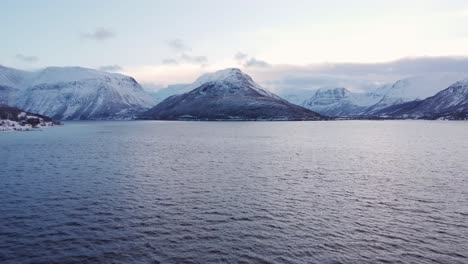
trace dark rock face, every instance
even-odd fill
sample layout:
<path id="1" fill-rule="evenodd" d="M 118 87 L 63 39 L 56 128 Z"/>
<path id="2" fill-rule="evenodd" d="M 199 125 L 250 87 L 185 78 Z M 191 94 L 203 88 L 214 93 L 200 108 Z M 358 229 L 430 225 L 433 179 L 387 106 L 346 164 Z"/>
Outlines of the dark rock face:
<path id="1" fill-rule="evenodd" d="M 468 120 L 468 81 L 464 80 L 456 83 L 435 95 L 424 100 L 405 103 L 383 109 L 375 114 L 379 116 L 386 116 L 396 118 L 430 119 L 443 119 Z"/>
<path id="2" fill-rule="evenodd" d="M 185 94 L 171 96 L 141 116 L 144 119 L 171 120 L 318 120 L 322 118 L 319 114 L 299 106 L 290 103 L 271 93 L 264 90 L 249 77 L 237 69 L 227 69 L 212 74 L 211 78 L 206 82 L 197 88 Z"/>

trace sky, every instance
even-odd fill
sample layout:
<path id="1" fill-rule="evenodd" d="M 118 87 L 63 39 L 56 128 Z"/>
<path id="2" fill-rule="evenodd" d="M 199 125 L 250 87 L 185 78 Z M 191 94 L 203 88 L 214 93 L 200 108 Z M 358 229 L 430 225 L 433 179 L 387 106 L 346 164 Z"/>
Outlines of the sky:
<path id="1" fill-rule="evenodd" d="M 0 17 L 2 18 L 0 60 L 1 65 L 22 69 L 31 70 L 52 66 L 80 66 L 118 72 L 133 76 L 148 89 L 157 89 L 172 84 L 193 82 L 200 74 L 230 67 L 237 67 L 252 75 L 256 80 L 272 89 L 295 88 L 314 88 L 321 85 L 337 85 L 341 83 L 355 89 L 364 89 L 412 74 L 425 74 L 432 71 L 468 71 L 468 1 L 464 0 L 357 0 L 353 1 L 337 0 L 322 1 L 306 0 L 239 0 L 235 1 L 211 0 L 173 0 L 169 1 L 147 0 L 103 0 L 97 1 L 45 0 L 41 1 L 5 0 L 0 2 Z"/>

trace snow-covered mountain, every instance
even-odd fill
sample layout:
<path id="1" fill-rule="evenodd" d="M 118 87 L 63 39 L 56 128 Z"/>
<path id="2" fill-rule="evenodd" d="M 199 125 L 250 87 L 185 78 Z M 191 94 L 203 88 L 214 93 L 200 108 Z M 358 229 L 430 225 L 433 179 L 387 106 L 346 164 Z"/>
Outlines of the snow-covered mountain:
<path id="1" fill-rule="evenodd" d="M 33 73 L 16 69 L 7 67 L 0 65 L 0 86 L 15 87 L 17 87 L 21 85 L 29 78 L 33 75 Z"/>
<path id="2" fill-rule="evenodd" d="M 253 81 L 251 77 L 243 73 L 238 69 L 231 68 L 209 74 L 205 74 L 192 84 L 188 86 L 190 91 L 180 95 L 174 95 L 166 99 L 144 114 L 141 118 L 151 119 L 174 120 L 185 119 L 190 120 L 316 120 L 322 118 L 318 114 L 314 112 L 290 103 L 274 94 L 265 90 Z"/>
<path id="3" fill-rule="evenodd" d="M 30 78 L 32 73 L 11 68 L 5 67 L 0 64 L 0 104 L 8 105 L 13 104 L 14 98 L 18 91 L 19 91 L 19 87 L 23 85 L 26 80 Z"/>
<path id="4" fill-rule="evenodd" d="M 459 81 L 445 89 L 430 97 L 423 100 L 417 100 L 385 108 L 375 114 L 379 116 L 397 118 L 436 119 L 440 118 L 447 119 L 461 119 L 468 120 L 468 79 L 461 81 Z"/>
<path id="5" fill-rule="evenodd" d="M 316 90 L 312 96 L 301 105 L 305 107 L 324 115 L 345 117 L 354 116 L 375 116 L 380 110 L 407 102 L 411 102 L 417 100 L 422 100 L 435 94 L 448 86 L 458 80 L 463 79 L 466 74 L 460 73 L 438 73 L 425 76 L 416 76 L 399 80 L 392 84 L 387 84 L 366 93 L 355 93 L 350 91 L 345 88 L 323 88 Z"/>
<path id="6" fill-rule="evenodd" d="M 15 88 L 8 86 L 1 86 L 0 84 L 0 104 L 9 105 L 14 101 L 15 96 L 18 92 L 19 90 Z"/>
<path id="7" fill-rule="evenodd" d="M 178 84 L 170 85 L 158 91 L 151 93 L 154 100 L 158 103 L 168 98 L 173 95 L 183 94 L 191 91 L 197 88 L 206 83 L 214 81 L 220 81 L 224 78 L 230 78 L 227 73 L 233 69 L 226 69 L 222 70 L 212 73 L 208 73 L 204 74 L 198 78 L 193 83 L 189 84 Z M 256 88 L 261 86 L 255 83 Z"/>
<path id="8" fill-rule="evenodd" d="M 291 103 L 302 106 L 304 105 L 305 101 L 309 100 L 316 92 L 318 90 L 309 89 L 291 88 L 289 89 L 283 89 L 277 93 L 280 97 L 286 100 Z"/>
<path id="9" fill-rule="evenodd" d="M 383 109 L 391 106 L 413 101 L 418 100 L 422 100 L 431 96 L 444 89 L 458 80 L 466 78 L 467 74 L 459 73 L 439 73 L 435 74 L 430 74 L 422 76 L 416 76 L 400 80 L 391 85 L 386 85 L 376 90 L 376 92 L 383 95 L 380 101 L 368 109 L 365 114 L 368 115 L 373 115 Z"/>
<path id="10" fill-rule="evenodd" d="M 102 72 L 97 70 L 78 67 L 51 67 L 35 72 L 18 71 L 10 68 L 2 67 L 0 71 L 0 81 L 6 88 L 0 91 L 0 97 L 3 102 L 20 108 L 32 112 L 50 116 L 56 119 L 70 120 L 89 119 L 129 119 L 154 105 L 154 99 L 131 77 L 115 73 Z"/>
<path id="11" fill-rule="evenodd" d="M 382 98 L 372 93 L 355 93 L 351 92 L 345 88 L 339 87 L 341 88 L 323 88 L 316 90 L 312 97 L 311 97 L 303 103 L 304 107 L 317 112 L 323 115 L 332 116 L 355 116 L 361 114 L 366 111 L 367 108 L 377 103 Z"/>

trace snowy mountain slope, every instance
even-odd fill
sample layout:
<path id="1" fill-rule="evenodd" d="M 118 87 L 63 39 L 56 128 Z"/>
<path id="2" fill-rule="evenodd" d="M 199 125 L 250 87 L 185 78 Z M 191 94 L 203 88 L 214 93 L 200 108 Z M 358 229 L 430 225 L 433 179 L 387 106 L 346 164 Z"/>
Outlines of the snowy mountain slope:
<path id="1" fill-rule="evenodd" d="M 8 86 L 4 86 L 0 85 L 0 104 L 7 105 L 13 104 L 16 95 L 19 91 L 19 89 L 13 88 Z"/>
<path id="2" fill-rule="evenodd" d="M 0 64 L 0 104 L 4 104 L 6 105 L 13 104 L 14 99 L 19 90 L 19 87 L 22 87 L 25 81 L 31 77 L 32 73 L 2 66 Z"/>
<path id="3" fill-rule="evenodd" d="M 303 103 L 304 107 L 317 112 L 323 115 L 332 116 L 353 116 L 358 115 L 366 111 L 369 106 L 373 105 L 379 101 L 381 97 L 376 96 L 370 93 L 355 93 L 351 92 L 345 88 L 339 87 L 341 88 L 323 88 L 316 90 L 313 96 Z"/>
<path id="4" fill-rule="evenodd" d="M 33 73 L 25 71 L 15 69 L 7 67 L 0 65 L 0 86 L 7 87 L 16 88 L 20 87 L 23 83 L 33 75 Z"/>
<path id="5" fill-rule="evenodd" d="M 193 84 L 189 86 L 196 88 L 182 95 L 174 95 L 166 99 L 144 114 L 142 118 L 149 119 L 177 120 L 181 119 L 204 120 L 316 120 L 321 118 L 318 114 L 304 108 L 292 104 L 274 94 L 263 89 L 253 81 L 251 77 L 243 73 L 238 69 L 226 69 L 210 74 L 206 74 L 201 77 Z"/>
<path id="6" fill-rule="evenodd" d="M 340 116 L 344 117 L 355 116 L 375 116 L 380 110 L 399 105 L 406 102 L 411 102 L 415 100 L 421 100 L 433 95 L 466 75 L 462 73 L 439 73 L 423 76 L 416 76 L 400 80 L 392 84 L 385 85 L 365 93 L 353 93 L 344 88 L 322 88 L 318 90 L 306 101 L 301 105 L 307 108 L 322 114 L 330 116 Z"/>
<path id="7" fill-rule="evenodd" d="M 218 82 L 222 85 L 223 82 L 229 82 L 234 84 L 240 80 L 236 80 L 236 77 L 229 74 L 234 68 L 227 68 L 227 69 L 216 71 L 218 72 L 204 74 L 198 78 L 193 83 L 189 84 L 179 84 L 171 85 L 156 92 L 151 93 L 156 102 L 160 102 L 169 97 L 173 95 L 181 94 L 186 93 L 195 89 L 206 83 L 214 82 Z M 246 78 L 248 78 L 252 84 L 252 88 L 255 89 L 261 93 L 277 96 L 261 88 L 261 86 L 252 80 L 250 76 L 246 75 Z"/>
<path id="8" fill-rule="evenodd" d="M 253 81 L 253 80 L 249 75 L 245 74 L 236 68 L 229 68 L 217 71 L 213 73 L 208 73 L 203 75 L 197 79 L 194 83 L 189 85 L 186 89 L 192 90 L 204 84 L 210 83 L 214 85 L 218 86 L 218 89 L 229 89 L 233 87 L 236 87 L 240 89 L 245 89 L 247 88 L 252 89 L 262 95 L 274 98 L 280 99 L 278 96 L 268 91 L 263 89 L 260 85 Z"/>
<path id="9" fill-rule="evenodd" d="M 461 81 L 459 81 L 445 89 L 430 97 L 423 100 L 419 100 L 405 103 L 383 109 L 376 113 L 379 116 L 399 118 L 412 118 L 435 119 L 439 118 L 454 119 L 468 119 L 468 79 Z"/>
<path id="10" fill-rule="evenodd" d="M 457 81 L 466 78 L 467 74 L 459 73 L 439 73 L 435 74 L 430 74 L 423 76 L 417 76 L 399 80 L 393 84 L 384 86 L 378 90 L 383 96 L 381 100 L 366 111 L 365 115 L 372 115 L 385 108 L 395 105 L 416 100 L 422 100 L 433 95 Z"/>
<path id="11" fill-rule="evenodd" d="M 303 106 L 305 102 L 309 99 L 315 94 L 317 90 L 302 89 L 298 89 L 293 88 L 285 90 L 284 89 L 279 92 L 278 95 L 289 102 L 300 106 Z"/>
<path id="12" fill-rule="evenodd" d="M 78 67 L 51 67 L 35 72 L 25 72 L 25 78 L 15 77 L 2 78 L 15 86 L 13 88 L 0 90 L 1 98 L 8 98 L 8 105 L 13 105 L 25 110 L 49 116 L 58 119 L 76 120 L 81 119 L 130 119 L 139 113 L 155 105 L 154 101 L 132 77 L 114 73 L 109 73 L 96 70 Z M 10 72 L 17 71 L 10 68 Z"/>

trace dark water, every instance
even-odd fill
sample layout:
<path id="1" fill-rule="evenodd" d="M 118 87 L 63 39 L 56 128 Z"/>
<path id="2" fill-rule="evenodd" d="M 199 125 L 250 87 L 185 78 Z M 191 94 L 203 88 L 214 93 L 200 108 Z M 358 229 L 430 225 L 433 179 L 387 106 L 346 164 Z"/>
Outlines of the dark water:
<path id="1" fill-rule="evenodd" d="M 380 263 L 468 263 L 468 122 L 406 121 L 345 121 L 341 122 L 113 122 L 77 122 L 39 132 L 0 133 L 0 263 Z"/>

